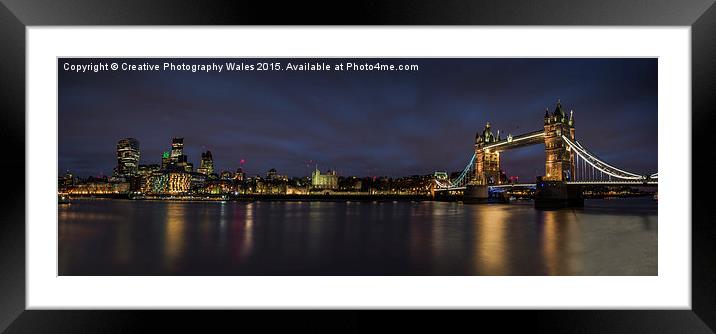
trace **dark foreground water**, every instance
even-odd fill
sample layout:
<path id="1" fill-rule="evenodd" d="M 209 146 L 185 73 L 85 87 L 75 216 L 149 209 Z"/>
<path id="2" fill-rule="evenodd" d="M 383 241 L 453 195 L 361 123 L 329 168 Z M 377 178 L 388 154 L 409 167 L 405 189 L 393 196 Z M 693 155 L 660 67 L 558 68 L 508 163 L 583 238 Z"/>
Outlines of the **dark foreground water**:
<path id="1" fill-rule="evenodd" d="M 586 200 L 585 208 L 554 211 L 536 211 L 530 202 L 506 204 L 476 205 L 442 202 L 348 202 L 259 202 L 249 203 L 138 201 L 98 199 L 76 200 L 70 205 L 61 205 L 59 209 L 59 275 L 657 275 L 657 202 L 647 198 L 636 199 Z"/>

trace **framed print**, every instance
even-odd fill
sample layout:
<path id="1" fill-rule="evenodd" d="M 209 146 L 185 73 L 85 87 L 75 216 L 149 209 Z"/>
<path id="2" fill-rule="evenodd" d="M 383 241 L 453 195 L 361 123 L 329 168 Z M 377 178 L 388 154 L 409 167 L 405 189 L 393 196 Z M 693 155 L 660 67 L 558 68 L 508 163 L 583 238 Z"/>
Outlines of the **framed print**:
<path id="1" fill-rule="evenodd" d="M 283 8 L 277 17 L 261 5 L 197 6 L 189 2 L 143 5 L 141 12 L 121 4 L 5 2 L 2 8 L 2 102 L 8 166 L 5 221 L 2 226 L 2 329 L 8 332 L 149 331 L 147 324 L 171 330 L 191 328 L 204 331 L 220 323 L 266 324 L 289 330 L 306 322 L 341 330 L 369 329 L 373 320 L 390 320 L 392 329 L 432 328 L 440 330 L 467 323 L 502 324 L 507 330 L 710 333 L 716 324 L 712 265 L 714 227 L 708 222 L 707 196 L 708 164 L 696 160 L 706 155 L 715 75 L 713 37 L 716 12 L 710 1 L 686 5 L 627 3 L 548 3 L 538 10 L 528 3 L 362 4 L 339 17 L 318 15 L 315 5 Z M 420 313 L 427 309 L 454 310 L 433 323 Z M 314 312 L 278 312 L 274 310 L 338 310 L 327 315 Z"/>

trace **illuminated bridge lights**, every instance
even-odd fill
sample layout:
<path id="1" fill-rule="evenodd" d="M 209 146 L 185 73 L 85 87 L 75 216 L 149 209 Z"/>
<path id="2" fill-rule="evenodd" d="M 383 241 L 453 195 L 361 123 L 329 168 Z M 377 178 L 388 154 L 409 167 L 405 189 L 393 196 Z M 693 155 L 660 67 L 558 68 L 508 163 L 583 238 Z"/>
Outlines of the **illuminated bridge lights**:
<path id="1" fill-rule="evenodd" d="M 476 156 L 473 153 L 472 157 L 459 176 L 453 180 L 449 181 L 453 185 L 464 185 L 465 182 L 469 180 L 469 175 L 474 165 L 475 160 Z"/>
<path id="2" fill-rule="evenodd" d="M 496 143 L 485 145 L 484 148 L 486 151 L 492 149 L 501 148 L 504 146 L 518 146 L 524 144 L 530 143 L 532 140 L 541 139 L 545 136 L 544 130 L 538 130 L 538 131 L 515 137 L 509 136 L 507 140 L 500 141 Z"/>
<path id="3" fill-rule="evenodd" d="M 643 180 L 648 179 L 644 176 L 640 175 L 623 170 L 610 165 L 600 160 L 596 157 L 588 152 L 581 144 L 572 141 L 563 134 L 562 138 L 567 145 L 584 161 L 599 171 L 612 177 L 623 180 Z"/>
<path id="4" fill-rule="evenodd" d="M 562 138 L 566 145 L 566 151 L 574 153 L 577 164 L 567 180 L 566 184 L 589 185 L 658 185 L 658 172 L 650 175 L 641 175 L 623 170 L 604 162 L 591 153 L 577 141 L 573 141 L 563 134 Z M 465 185 L 471 180 L 470 176 L 474 170 L 476 156 L 473 154 L 468 163 L 459 176 L 452 180 L 435 180 L 435 191 L 449 191 L 466 189 Z M 511 148 L 535 141 L 535 139 L 546 136 L 544 131 L 537 131 L 522 136 L 512 137 L 508 140 L 502 141 L 484 146 L 485 151 L 489 153 L 489 149 L 500 150 Z M 525 187 L 535 187 L 535 184 L 504 184 L 488 186 L 492 188 Z M 591 166 L 592 170 L 586 171 L 586 165 Z M 583 166 L 577 165 L 581 161 Z"/>

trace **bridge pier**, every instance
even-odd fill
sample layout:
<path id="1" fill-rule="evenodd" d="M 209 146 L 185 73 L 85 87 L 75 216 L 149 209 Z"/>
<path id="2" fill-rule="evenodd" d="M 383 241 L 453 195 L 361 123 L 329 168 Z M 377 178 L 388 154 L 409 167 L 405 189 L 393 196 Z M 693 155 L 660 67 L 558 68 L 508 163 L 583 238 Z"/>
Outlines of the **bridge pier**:
<path id="1" fill-rule="evenodd" d="M 467 185 L 464 191 L 463 199 L 463 203 L 487 203 L 489 199 L 489 189 L 487 185 Z"/>
<path id="2" fill-rule="evenodd" d="M 535 199 L 534 201 L 536 209 L 556 209 L 570 207 L 584 207 L 584 199 L 582 193 L 581 185 L 568 184 L 563 181 L 544 181 L 538 177 L 536 185 Z"/>

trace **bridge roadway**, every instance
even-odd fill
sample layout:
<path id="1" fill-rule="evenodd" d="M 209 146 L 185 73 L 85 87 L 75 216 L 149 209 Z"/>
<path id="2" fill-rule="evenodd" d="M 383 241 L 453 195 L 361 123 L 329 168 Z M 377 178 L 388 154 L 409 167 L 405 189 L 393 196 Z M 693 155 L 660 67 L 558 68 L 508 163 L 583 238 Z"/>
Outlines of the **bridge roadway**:
<path id="1" fill-rule="evenodd" d="M 544 143 L 544 129 L 539 130 L 527 133 L 512 137 L 510 136 L 507 138 L 484 146 L 484 150 L 499 152 L 516 148 L 535 144 Z"/>

